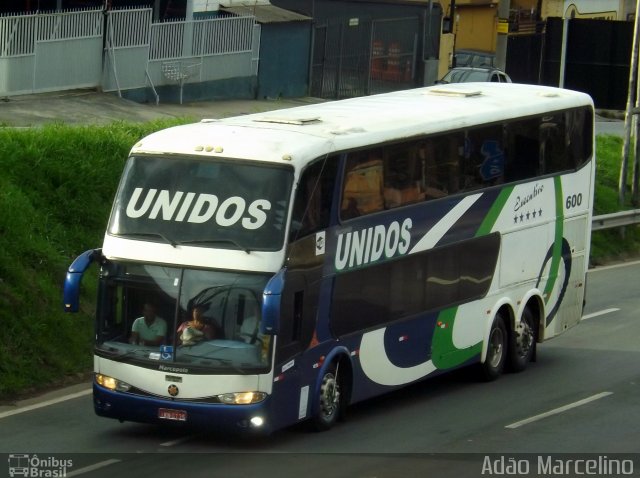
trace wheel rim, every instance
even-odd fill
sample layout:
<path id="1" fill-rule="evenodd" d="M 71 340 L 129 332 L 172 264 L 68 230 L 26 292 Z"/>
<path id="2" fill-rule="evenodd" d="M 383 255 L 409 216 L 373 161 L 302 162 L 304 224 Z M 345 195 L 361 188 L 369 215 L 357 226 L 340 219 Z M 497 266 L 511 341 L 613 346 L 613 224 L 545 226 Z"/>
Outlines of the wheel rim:
<path id="1" fill-rule="evenodd" d="M 503 331 L 499 328 L 495 328 L 491 333 L 488 352 L 489 357 L 488 362 L 492 368 L 497 368 L 499 365 L 502 359 L 504 348 L 503 349 L 504 342 L 504 338 Z"/>
<path id="2" fill-rule="evenodd" d="M 519 333 L 516 340 L 516 344 L 518 351 L 519 357 L 526 357 L 529 353 L 532 347 L 533 343 L 533 328 L 529 322 L 526 318 L 521 321 Z"/>
<path id="3" fill-rule="evenodd" d="M 332 373 L 327 373 L 324 377 L 320 392 L 320 408 L 322 417 L 326 420 L 330 420 L 336 413 L 338 409 L 340 392 L 335 375 Z"/>

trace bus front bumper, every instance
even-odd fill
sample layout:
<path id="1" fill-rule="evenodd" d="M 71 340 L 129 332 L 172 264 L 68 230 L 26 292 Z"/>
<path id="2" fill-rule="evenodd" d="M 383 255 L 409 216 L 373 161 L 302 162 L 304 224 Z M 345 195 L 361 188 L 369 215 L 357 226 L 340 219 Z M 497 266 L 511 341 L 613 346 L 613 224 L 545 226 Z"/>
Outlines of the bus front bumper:
<path id="1" fill-rule="evenodd" d="M 94 410 L 97 415 L 120 420 L 165 425 L 172 424 L 211 430 L 236 430 L 264 434 L 270 433 L 274 428 L 269 419 L 269 411 L 270 397 L 259 403 L 247 405 L 231 405 L 216 403 L 208 403 L 171 400 L 137 395 L 108 390 L 94 383 L 93 388 Z"/>

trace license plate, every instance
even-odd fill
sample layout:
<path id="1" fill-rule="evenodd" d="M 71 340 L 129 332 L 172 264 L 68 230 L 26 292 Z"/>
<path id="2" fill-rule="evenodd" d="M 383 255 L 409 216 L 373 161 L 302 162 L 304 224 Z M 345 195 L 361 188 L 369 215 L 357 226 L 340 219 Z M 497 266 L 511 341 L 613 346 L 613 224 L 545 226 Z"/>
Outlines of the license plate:
<path id="1" fill-rule="evenodd" d="M 183 410 L 179 410 L 160 408 L 158 411 L 158 418 L 163 419 L 177 421 L 187 421 L 187 412 Z"/>

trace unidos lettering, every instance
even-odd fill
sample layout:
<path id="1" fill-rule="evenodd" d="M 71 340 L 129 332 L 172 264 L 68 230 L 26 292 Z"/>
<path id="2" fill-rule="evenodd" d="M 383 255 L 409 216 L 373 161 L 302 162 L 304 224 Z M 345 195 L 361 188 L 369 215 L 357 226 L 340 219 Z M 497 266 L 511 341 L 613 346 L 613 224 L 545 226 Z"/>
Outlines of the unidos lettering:
<path id="1" fill-rule="evenodd" d="M 257 199 L 249 203 L 244 198 L 237 196 L 222 199 L 213 194 L 187 192 L 150 189 L 146 191 L 142 188 L 135 188 L 130 198 L 125 211 L 127 217 L 134 219 L 144 218 L 154 220 L 181 222 L 186 222 L 194 224 L 203 224 L 211 221 L 222 227 L 230 227 L 240 224 L 245 230 L 257 230 L 267 222 L 267 211 L 271 211 L 271 202 L 266 199 Z"/>
<path id="2" fill-rule="evenodd" d="M 407 253 L 410 245 L 412 222 L 411 218 L 406 218 L 402 223 L 395 221 L 387 226 L 380 225 L 350 232 L 338 234 L 335 259 L 335 267 L 337 271 L 354 268 L 378 261 L 383 258 L 389 259 L 398 255 L 403 255 Z"/>

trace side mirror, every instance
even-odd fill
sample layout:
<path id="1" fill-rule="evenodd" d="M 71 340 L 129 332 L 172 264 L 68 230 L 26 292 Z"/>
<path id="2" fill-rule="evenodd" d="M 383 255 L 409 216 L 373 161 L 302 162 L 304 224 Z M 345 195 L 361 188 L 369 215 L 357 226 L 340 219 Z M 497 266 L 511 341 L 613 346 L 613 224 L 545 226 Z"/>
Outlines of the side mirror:
<path id="1" fill-rule="evenodd" d="M 92 249 L 85 252 L 76 258 L 70 266 L 66 275 L 63 294 L 64 308 L 64 312 L 77 312 L 79 309 L 80 285 L 84 273 L 91 264 L 102 257 L 101 249 Z"/>
<path id="2" fill-rule="evenodd" d="M 263 294 L 262 317 L 260 328 L 260 332 L 265 335 L 276 335 L 279 331 L 279 323 L 281 308 L 282 293 L 284 289 L 284 276 L 286 269 L 281 269 L 275 276 L 270 279 L 265 288 Z"/>

